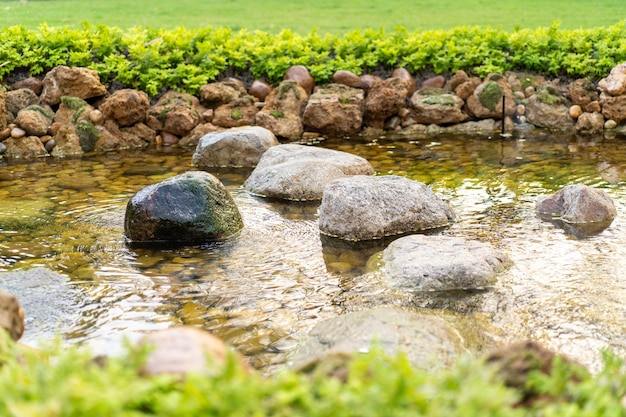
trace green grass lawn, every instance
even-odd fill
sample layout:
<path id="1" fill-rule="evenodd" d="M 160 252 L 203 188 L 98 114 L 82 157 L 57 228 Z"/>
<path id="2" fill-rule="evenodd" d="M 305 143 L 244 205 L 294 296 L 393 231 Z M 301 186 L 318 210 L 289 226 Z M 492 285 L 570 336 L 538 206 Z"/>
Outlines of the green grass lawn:
<path id="1" fill-rule="evenodd" d="M 126 0 L 0 0 L 0 27 L 22 25 L 33 30 L 44 22 L 51 26 L 79 27 L 82 22 L 127 28 L 137 26 L 169 29 L 180 26 L 198 28 L 207 26 L 266 31 L 276 33 L 283 29 L 289 29 L 302 34 L 307 34 L 316 27 L 319 33 L 343 33 L 354 29 L 381 28 L 391 32 L 395 26 L 403 26 L 410 30 L 449 29 L 456 26 L 489 26 L 509 31 L 517 27 L 528 28 L 547 26 L 559 20 L 561 29 L 589 28 L 612 25 L 626 19 L 626 1 L 622 0 L 496 0 L 377 0 L 319 0 L 307 2 L 298 2 L 275 0 L 178 0 L 174 1 Z"/>

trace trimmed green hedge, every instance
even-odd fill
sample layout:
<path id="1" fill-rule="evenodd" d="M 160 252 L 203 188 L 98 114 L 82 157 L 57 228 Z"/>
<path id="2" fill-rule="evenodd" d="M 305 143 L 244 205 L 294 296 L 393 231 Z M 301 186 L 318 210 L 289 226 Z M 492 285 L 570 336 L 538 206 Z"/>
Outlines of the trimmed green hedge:
<path id="1" fill-rule="evenodd" d="M 460 69 L 481 77 L 493 72 L 502 73 L 509 70 L 539 73 L 547 76 L 584 77 L 596 80 L 605 76 L 617 64 L 626 61 L 626 32 L 622 23 L 607 28 L 560 30 L 557 23 L 547 28 L 515 30 L 511 33 L 489 28 L 460 27 L 447 31 L 410 32 L 400 26 L 392 33 L 385 33 L 381 30 L 354 31 L 344 35 L 320 35 L 313 31 L 305 37 L 286 30 L 276 35 L 262 32 L 234 31 L 227 28 L 184 29 L 164 30 L 136 28 L 125 31 L 113 27 L 85 25 L 80 29 L 54 28 L 43 25 L 36 32 L 20 26 L 9 27 L 0 32 L 0 78 L 5 78 L 17 70 L 39 75 L 59 65 L 88 67 L 97 70 L 105 83 L 117 81 L 124 85 L 144 91 L 153 96 L 165 89 L 172 89 L 195 94 L 201 86 L 226 74 L 240 75 L 245 73 L 277 84 L 291 65 L 305 65 L 318 83 L 327 82 L 337 70 L 348 70 L 358 74 L 404 67 L 414 74 L 433 72 L 439 74 L 452 73 Z"/>

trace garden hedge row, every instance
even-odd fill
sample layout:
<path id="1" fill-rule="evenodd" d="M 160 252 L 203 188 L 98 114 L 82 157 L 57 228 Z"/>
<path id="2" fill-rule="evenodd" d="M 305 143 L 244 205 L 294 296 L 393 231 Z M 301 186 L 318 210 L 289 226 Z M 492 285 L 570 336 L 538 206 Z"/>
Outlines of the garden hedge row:
<path id="1" fill-rule="evenodd" d="M 142 28 L 124 30 L 106 26 L 85 24 L 79 29 L 42 26 L 34 31 L 17 25 L 0 30 L 0 78 L 7 80 L 16 73 L 38 76 L 59 65 L 88 67 L 98 71 L 104 83 L 118 82 L 127 87 L 139 89 L 153 96 L 167 89 L 196 94 L 200 86 L 227 75 L 260 78 L 276 84 L 291 65 L 305 65 L 318 83 L 327 82 L 337 70 L 348 70 L 358 74 L 386 71 L 403 66 L 416 76 L 423 74 L 447 74 L 462 69 L 472 75 L 483 77 L 491 72 L 521 71 L 556 77 L 601 79 L 617 64 L 626 61 L 626 31 L 622 22 L 613 26 L 593 29 L 561 30 L 556 23 L 548 27 L 507 32 L 487 27 L 458 27 L 454 29 L 418 32 L 399 27 L 392 33 L 371 29 L 339 35 L 327 34 L 322 36 L 314 31 L 304 36 L 285 30 L 277 34 L 209 27 L 201 29 L 178 28 L 173 30 Z"/>

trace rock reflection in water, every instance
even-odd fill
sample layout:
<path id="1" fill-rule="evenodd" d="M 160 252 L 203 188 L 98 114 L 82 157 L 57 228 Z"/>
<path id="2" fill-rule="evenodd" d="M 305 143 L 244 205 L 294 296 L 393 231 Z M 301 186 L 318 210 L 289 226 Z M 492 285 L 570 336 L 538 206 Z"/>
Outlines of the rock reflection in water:
<path id="1" fill-rule="evenodd" d="M 226 185 L 240 209 L 245 228 L 222 244 L 169 248 L 128 248 L 123 233 L 123 216 L 128 199 L 141 188 L 192 169 L 189 152 L 174 148 L 62 160 L 50 159 L 28 163 L 0 165 L 0 271 L 5 271 L 43 266 L 66 275 L 80 296 L 75 317 L 60 334 L 69 342 L 87 342 L 104 351 L 114 351 L 123 338 L 180 323 L 198 325 L 215 332 L 244 353 L 252 364 L 269 372 L 280 366 L 304 334 L 321 320 L 368 307 L 389 304 L 412 309 L 427 308 L 458 323 L 469 346 L 477 348 L 529 337 L 591 365 L 597 365 L 604 346 L 626 355 L 625 282 L 621 277 L 626 267 L 626 229 L 622 218 L 626 202 L 623 174 L 626 152 L 619 138 L 582 141 L 572 137 L 532 136 L 529 131 L 526 138 L 499 139 L 439 137 L 435 140 L 395 137 L 325 140 L 320 145 L 366 157 L 379 174 L 399 174 L 427 184 L 455 209 L 459 221 L 437 233 L 488 242 L 509 254 L 515 264 L 489 290 L 470 292 L 408 294 L 387 289 L 370 270 L 376 254 L 391 240 L 376 241 L 368 245 L 352 245 L 321 237 L 317 225 L 317 204 L 285 203 L 251 196 L 241 188 L 251 169 L 217 169 L 210 171 Z M 608 228 L 578 239 L 535 215 L 536 198 L 576 182 L 604 189 L 615 200 L 618 216 Z M 25 340 L 32 343 L 49 334 L 26 328 Z"/>

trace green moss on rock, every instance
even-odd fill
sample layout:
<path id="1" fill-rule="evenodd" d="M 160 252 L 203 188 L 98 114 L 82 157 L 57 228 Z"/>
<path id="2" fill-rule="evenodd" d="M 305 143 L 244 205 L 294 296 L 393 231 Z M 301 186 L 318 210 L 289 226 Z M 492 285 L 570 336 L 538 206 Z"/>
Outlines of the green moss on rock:
<path id="1" fill-rule="evenodd" d="M 90 122 L 81 122 L 76 128 L 77 133 L 79 137 L 79 142 L 81 147 L 84 152 L 90 152 L 94 150 L 95 144 L 98 140 L 99 136 L 98 132 L 94 124 Z"/>
<path id="2" fill-rule="evenodd" d="M 292 80 L 285 80 L 279 85 L 278 90 L 278 99 L 283 100 L 289 91 L 293 91 L 296 99 L 300 100 L 301 98 L 297 82 Z"/>
<path id="3" fill-rule="evenodd" d="M 61 102 L 67 107 L 73 110 L 78 110 L 87 106 L 87 102 L 80 98 L 71 96 L 62 96 L 61 98 Z"/>
<path id="4" fill-rule="evenodd" d="M 240 120 L 243 118 L 243 114 L 240 108 L 239 107 L 235 107 L 231 110 L 230 117 L 234 120 Z"/>
<path id="5" fill-rule="evenodd" d="M 44 115 L 46 118 L 51 119 L 54 117 L 54 114 L 49 110 L 39 105 L 31 105 L 27 107 L 26 106 L 26 110 L 36 111 Z"/>
<path id="6" fill-rule="evenodd" d="M 430 105 L 455 106 L 455 102 L 453 98 L 449 95 L 430 95 L 423 99 L 422 103 Z"/>
<path id="7" fill-rule="evenodd" d="M 541 103 L 549 105 L 557 105 L 566 103 L 566 99 L 552 86 L 546 86 L 539 89 L 535 94 L 537 98 Z"/>
<path id="8" fill-rule="evenodd" d="M 495 111 L 498 104 L 501 100 L 503 93 L 503 88 L 497 82 L 493 81 L 488 81 L 482 91 L 478 94 L 478 98 L 482 106 L 490 110 L 491 111 Z"/>

